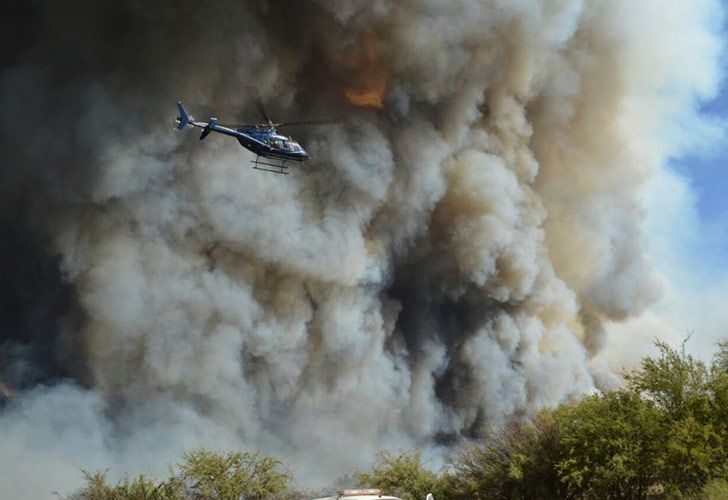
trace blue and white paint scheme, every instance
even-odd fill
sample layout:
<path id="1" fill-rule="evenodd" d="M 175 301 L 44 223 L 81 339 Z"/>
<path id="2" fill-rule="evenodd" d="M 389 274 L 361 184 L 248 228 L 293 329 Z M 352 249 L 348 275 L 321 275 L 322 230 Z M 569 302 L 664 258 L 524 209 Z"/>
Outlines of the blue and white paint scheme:
<path id="1" fill-rule="evenodd" d="M 176 130 L 181 131 L 188 126 L 201 128 L 202 132 L 199 139 L 203 140 L 212 132 L 216 132 L 236 138 L 242 146 L 256 154 L 256 158 L 253 162 L 254 168 L 278 173 L 287 174 L 287 162 L 293 161 L 301 163 L 311 159 L 308 154 L 293 138 L 278 133 L 276 126 L 288 125 L 284 123 L 277 124 L 269 120 L 266 124 L 236 126 L 232 128 L 218 124 L 218 119 L 212 116 L 208 122 L 195 121 L 187 112 L 181 101 L 177 103 L 179 115 L 176 119 L 177 123 Z M 280 161 L 276 164 L 258 161 L 260 157 Z M 260 167 L 260 165 L 275 168 L 275 170 Z"/>

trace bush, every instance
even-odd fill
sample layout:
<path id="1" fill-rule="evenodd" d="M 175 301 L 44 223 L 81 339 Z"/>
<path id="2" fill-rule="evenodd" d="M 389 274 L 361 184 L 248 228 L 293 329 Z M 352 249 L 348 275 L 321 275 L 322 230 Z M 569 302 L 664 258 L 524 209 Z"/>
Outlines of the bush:
<path id="1" fill-rule="evenodd" d="M 404 500 L 424 500 L 428 493 L 432 493 L 436 499 L 448 497 L 443 496 L 443 485 L 439 475 L 426 467 L 422 460 L 421 452 L 410 452 L 400 451 L 396 454 L 384 451 L 377 454 L 377 459 L 368 471 L 359 471 L 354 474 L 354 481 L 358 487 L 371 488 L 378 488 L 388 495 L 398 496 Z"/>
<path id="2" fill-rule="evenodd" d="M 728 498 L 728 343 L 721 343 L 711 364 L 704 363 L 685 353 L 658 342 L 659 356 L 645 358 L 639 369 L 625 375 L 627 387 L 586 397 L 580 401 L 541 411 L 529 421 L 516 421 L 502 429 L 490 430 L 481 442 L 464 445 L 443 471 L 435 472 L 427 467 L 420 452 L 380 452 L 369 470 L 355 472 L 350 483 L 363 487 L 373 487 L 406 500 L 423 500 L 428 493 L 434 493 L 436 500 L 481 499 L 599 499 L 620 498 L 639 499 L 658 498 L 706 500 Z M 137 499 L 262 498 L 293 499 L 306 497 L 289 489 L 291 477 L 276 458 L 245 452 L 216 454 L 201 449 L 185 454 L 167 480 L 157 483 L 143 476 L 109 485 L 106 472 L 85 473 L 86 486 L 71 498 L 95 500 Z"/>
<path id="3" fill-rule="evenodd" d="M 628 391 L 613 391 L 605 394 L 588 397 L 578 404 L 559 408 L 556 412 L 560 436 L 559 449 L 560 459 L 556 465 L 560 479 L 567 488 L 567 496 L 571 498 L 647 498 L 662 491 L 660 461 L 663 435 L 660 423 L 660 413 L 653 404 Z"/>
<path id="4" fill-rule="evenodd" d="M 156 483 L 142 475 L 132 480 L 125 478 L 115 485 L 108 485 L 106 472 L 89 473 L 84 471 L 86 486 L 70 498 L 81 500 L 113 500 L 132 499 L 136 500 L 199 499 L 266 499 L 280 497 L 286 494 L 291 477 L 289 473 L 283 470 L 281 462 L 275 458 L 256 453 L 240 452 L 218 453 L 202 450 L 197 450 L 183 454 L 183 461 L 177 465 L 177 472 L 172 471 L 170 476 L 167 480 Z"/>
<path id="5" fill-rule="evenodd" d="M 701 494 L 698 498 L 702 500 L 723 500 L 728 499 L 728 481 L 721 479 L 716 479 L 706 484 Z"/>
<path id="6" fill-rule="evenodd" d="M 557 474 L 556 465 L 559 454 L 559 431 L 551 411 L 543 411 L 530 423 L 514 422 L 501 432 L 489 432 L 482 447 L 472 444 L 466 446 L 456 455 L 446 476 L 448 493 L 447 498 L 469 499 L 562 498 L 564 490 Z"/>
<path id="7" fill-rule="evenodd" d="M 647 400 L 654 402 L 660 412 L 662 454 L 660 460 L 665 486 L 671 491 L 683 494 L 693 494 L 700 491 L 707 482 L 715 478 L 726 477 L 726 465 L 728 461 L 728 364 L 728 347 L 725 343 L 719 344 L 719 348 L 710 366 L 686 354 L 684 347 L 679 351 L 657 341 L 659 356 L 644 358 L 641 369 L 626 375 L 630 389 Z"/>
<path id="8" fill-rule="evenodd" d="M 260 499 L 269 498 L 286 490 L 291 478 L 290 473 L 280 470 L 281 462 L 275 458 L 254 453 L 233 452 L 222 454 L 217 454 L 202 450 L 196 450 L 183 455 L 184 461 L 178 465 L 180 472 L 179 478 L 183 481 L 194 498 L 233 498 Z"/>
<path id="9" fill-rule="evenodd" d="M 108 485 L 107 480 L 107 472 L 101 472 L 91 473 L 84 471 L 86 486 L 69 498 L 76 500 L 120 500 L 124 499 L 147 500 L 162 500 L 184 498 L 178 492 L 168 489 L 173 484 L 164 482 L 158 484 L 145 476 L 141 475 L 131 481 L 126 477 L 115 485 Z"/>
<path id="10" fill-rule="evenodd" d="M 644 358 L 641 368 L 626 375 L 627 388 L 589 396 L 576 403 L 564 404 L 553 410 L 544 410 L 530 422 L 516 422 L 497 432 L 489 432 L 481 446 L 469 445 L 455 457 L 447 477 L 450 498 L 502 499 L 533 498 L 716 498 L 728 477 L 728 343 L 721 343 L 712 363 L 708 365 L 679 350 L 658 341 L 659 356 Z"/>

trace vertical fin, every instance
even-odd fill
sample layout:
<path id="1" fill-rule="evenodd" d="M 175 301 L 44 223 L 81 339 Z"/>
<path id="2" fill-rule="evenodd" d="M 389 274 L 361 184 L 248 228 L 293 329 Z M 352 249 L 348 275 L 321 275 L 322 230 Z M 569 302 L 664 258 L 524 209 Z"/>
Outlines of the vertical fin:
<path id="1" fill-rule="evenodd" d="M 188 114 L 184 106 L 181 101 L 178 101 L 177 105 L 180 115 L 177 119 L 178 124 L 176 128 L 178 130 L 182 130 L 188 125 L 191 120 L 191 118 Z"/>

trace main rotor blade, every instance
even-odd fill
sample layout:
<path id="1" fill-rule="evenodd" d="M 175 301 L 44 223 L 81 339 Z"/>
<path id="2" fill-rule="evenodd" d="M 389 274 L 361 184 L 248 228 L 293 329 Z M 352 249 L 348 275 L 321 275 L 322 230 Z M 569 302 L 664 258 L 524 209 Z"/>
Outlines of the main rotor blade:
<path id="1" fill-rule="evenodd" d="M 308 121 L 285 122 L 275 123 L 271 122 L 267 123 L 249 124 L 229 124 L 217 123 L 219 125 L 230 128 L 240 128 L 244 127 L 251 128 L 255 127 L 268 128 L 276 128 L 288 126 L 303 125 L 311 125 L 332 124 L 337 122 L 333 120 L 306 120 Z"/>
<path id="2" fill-rule="evenodd" d="M 223 124 L 219 123 L 217 124 L 228 128 L 247 128 L 264 127 L 268 127 L 268 124 Z"/>
<path id="3" fill-rule="evenodd" d="M 280 127 L 298 125 L 316 125 L 329 124 L 338 123 L 334 120 L 326 119 L 314 119 L 316 120 L 311 120 L 291 122 L 276 123 L 272 124 L 276 127 Z"/>
<path id="4" fill-rule="evenodd" d="M 255 105 L 257 110 L 263 118 L 267 123 L 272 125 L 272 121 L 269 116 L 262 101 L 259 99 L 255 99 L 254 102 Z"/>

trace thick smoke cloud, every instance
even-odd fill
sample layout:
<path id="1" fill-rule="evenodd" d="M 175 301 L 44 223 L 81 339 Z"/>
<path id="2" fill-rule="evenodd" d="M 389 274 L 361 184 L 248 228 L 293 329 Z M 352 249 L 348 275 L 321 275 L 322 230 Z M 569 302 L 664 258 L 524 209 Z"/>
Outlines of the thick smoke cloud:
<path id="1" fill-rule="evenodd" d="M 14 9 L 17 48 L 2 55 L 0 135 L 6 157 L 0 183 L 4 273 L 0 380 L 19 391 L 1 410 L 0 492 L 31 496 L 78 485 L 78 468 L 112 467 L 114 472 L 159 471 L 183 449 L 195 446 L 257 448 L 282 455 L 305 480 L 317 485 L 367 461 L 381 447 L 424 447 L 433 451 L 534 410 L 616 383 L 598 357 L 608 323 L 637 316 L 659 296 L 659 286 L 643 256 L 641 186 L 672 152 L 660 124 L 681 114 L 665 103 L 689 99 L 714 77 L 684 78 L 691 70 L 663 56 L 662 36 L 678 55 L 698 45 L 698 56 L 679 61 L 711 69 L 714 39 L 701 16 L 712 3 L 581 1 L 316 1 L 184 2 L 37 2 Z M 249 169 L 250 154 L 229 139 L 212 136 L 200 144 L 192 132 L 173 134 L 171 120 L 179 97 L 196 117 L 245 122 L 255 119 L 254 98 L 264 100 L 277 120 L 336 117 L 332 125 L 291 130 L 315 158 L 285 178 Z"/>

